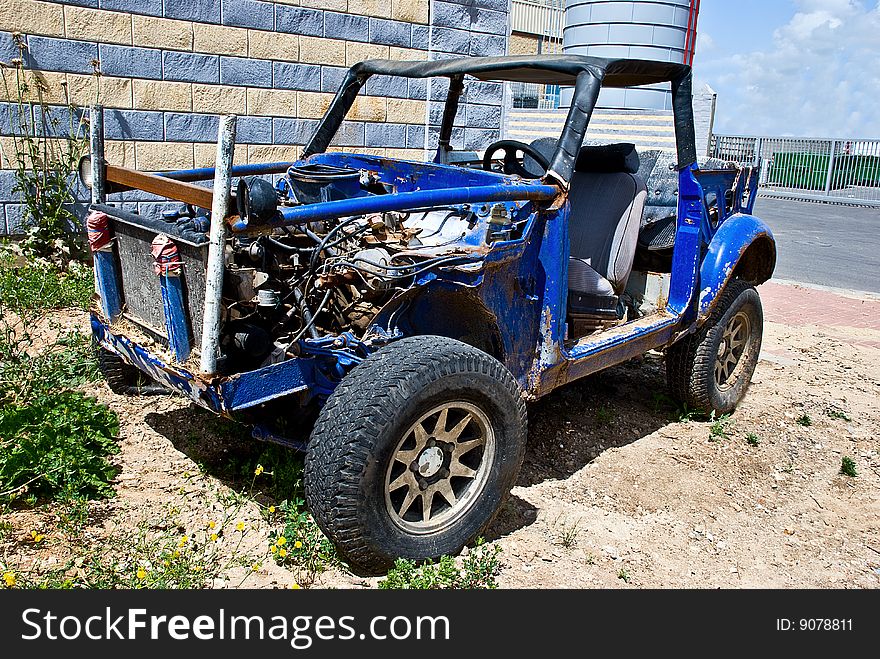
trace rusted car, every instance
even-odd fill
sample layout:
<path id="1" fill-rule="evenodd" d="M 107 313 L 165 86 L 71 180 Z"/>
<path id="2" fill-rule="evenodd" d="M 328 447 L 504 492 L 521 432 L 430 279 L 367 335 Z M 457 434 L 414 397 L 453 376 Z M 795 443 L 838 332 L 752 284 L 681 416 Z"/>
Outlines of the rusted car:
<path id="1" fill-rule="evenodd" d="M 214 412 L 250 423 L 255 436 L 306 450 L 304 477 L 307 503 L 318 524 L 356 570 L 380 574 L 398 557 L 425 559 L 456 552 L 484 532 L 515 482 L 527 443 L 526 403 L 582 377 L 652 351 L 665 351 L 671 393 L 693 408 L 727 414 L 745 394 L 759 355 L 763 312 L 755 287 L 771 277 L 777 252 L 771 230 L 753 215 L 758 169 L 697 160 L 692 113 L 691 68 L 674 63 L 558 56 L 453 59 L 433 62 L 365 61 L 354 66 L 296 162 L 231 167 L 233 117 L 221 121 L 217 167 L 149 175 L 103 162 L 99 112 L 94 116 L 92 161 L 82 169 L 95 197 L 89 227 L 95 258 L 98 297 L 91 324 L 111 386 L 124 392 L 143 374 Z M 366 81 L 373 75 L 448 79 L 448 95 L 432 163 L 327 151 Z M 571 108 L 559 140 L 497 141 L 478 159 L 450 148 L 454 122 L 465 87 L 473 80 L 555 84 L 574 87 Z M 675 114 L 676 152 L 638 154 L 633 144 L 584 145 L 584 137 L 601 87 L 670 84 Z M 104 202 L 104 193 L 133 186 L 187 203 L 160 220 L 132 214 Z M 214 178 L 213 191 L 192 182 Z"/>

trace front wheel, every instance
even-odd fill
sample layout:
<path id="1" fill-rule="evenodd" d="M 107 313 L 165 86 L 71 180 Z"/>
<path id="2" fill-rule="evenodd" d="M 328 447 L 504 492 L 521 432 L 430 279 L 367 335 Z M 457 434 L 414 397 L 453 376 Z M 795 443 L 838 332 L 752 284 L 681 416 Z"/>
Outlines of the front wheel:
<path id="1" fill-rule="evenodd" d="M 370 356 L 341 382 L 322 410 L 310 441 L 304 472 L 306 499 L 315 520 L 353 567 L 367 574 L 382 574 L 400 557 L 421 560 L 457 553 L 488 526 L 516 479 L 526 445 L 526 411 L 517 383 L 507 369 L 493 357 L 461 342 L 440 337 L 425 336 L 402 339 Z"/>
<path id="2" fill-rule="evenodd" d="M 735 279 L 727 284 L 718 303 L 708 319 L 696 332 L 670 347 L 666 354 L 667 379 L 671 391 L 678 400 L 698 410 L 720 414 L 732 412 L 745 394 L 758 361 L 762 341 L 763 325 L 762 305 L 757 290 L 747 282 Z"/>

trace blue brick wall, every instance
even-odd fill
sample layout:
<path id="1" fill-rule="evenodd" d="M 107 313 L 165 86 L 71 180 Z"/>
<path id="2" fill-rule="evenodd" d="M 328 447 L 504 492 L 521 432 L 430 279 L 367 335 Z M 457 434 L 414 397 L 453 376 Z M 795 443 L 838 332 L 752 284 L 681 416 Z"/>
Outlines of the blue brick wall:
<path id="1" fill-rule="evenodd" d="M 180 20 L 430 51 L 430 58 L 439 59 L 461 56 L 494 56 L 506 53 L 508 0 L 437 0 L 432 3 L 431 27 L 389 19 L 351 14 L 336 8 L 304 7 L 266 0 L 47 0 L 62 4 Z M 27 34 L 27 66 L 40 70 L 92 75 L 97 63 L 103 75 L 126 78 L 229 85 L 253 88 L 335 93 L 347 70 L 345 63 L 324 65 L 180 51 L 137 45 L 129 46 Z M 428 100 L 427 125 L 401 124 L 389 115 L 387 124 L 345 121 L 333 144 L 339 147 L 435 148 L 447 83 L 439 81 L 428 96 L 428 81 L 386 77 L 371 78 L 362 94 L 404 99 Z M 107 109 L 105 119 L 107 139 L 157 142 L 161 141 L 207 143 L 215 140 L 217 120 L 212 114 L 124 109 Z M 502 85 L 468 80 L 451 142 L 458 149 L 481 150 L 498 136 L 501 123 Z M 238 123 L 238 142 L 245 144 L 301 145 L 309 139 L 318 120 L 287 117 L 241 116 Z M 11 172 L 0 170 L 0 234 L 19 231 L 23 214 Z M 114 196 L 115 201 L 144 214 L 158 214 L 169 205 L 152 195 L 132 191 Z M 9 135 L 17 111 L 7 103 L 0 103 L 0 134 Z M 7 61 L 19 55 L 9 33 L 0 32 L 0 60 Z M 69 119 L 63 108 L 54 107 L 49 115 L 63 125 Z"/>

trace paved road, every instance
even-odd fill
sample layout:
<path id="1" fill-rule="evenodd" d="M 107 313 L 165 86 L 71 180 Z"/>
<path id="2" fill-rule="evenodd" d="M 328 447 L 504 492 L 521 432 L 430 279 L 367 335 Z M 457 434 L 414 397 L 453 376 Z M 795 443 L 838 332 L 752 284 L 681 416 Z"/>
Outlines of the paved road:
<path id="1" fill-rule="evenodd" d="M 754 213 L 771 227 L 777 240 L 778 256 L 775 278 L 853 290 L 880 293 L 880 208 L 860 208 L 758 197 Z"/>

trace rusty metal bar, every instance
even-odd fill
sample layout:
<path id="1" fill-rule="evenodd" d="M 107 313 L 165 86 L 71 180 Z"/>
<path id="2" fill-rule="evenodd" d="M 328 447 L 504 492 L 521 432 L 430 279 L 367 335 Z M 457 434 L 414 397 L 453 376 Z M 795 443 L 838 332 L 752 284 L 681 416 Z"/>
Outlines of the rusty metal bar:
<path id="1" fill-rule="evenodd" d="M 206 281 L 205 301 L 200 360 L 200 369 L 203 374 L 214 375 L 217 371 L 221 314 L 221 301 L 225 262 L 225 219 L 228 214 L 230 202 L 231 173 L 233 160 L 236 130 L 236 115 L 222 115 L 219 123 L 211 215 Z"/>
<path id="2" fill-rule="evenodd" d="M 211 208 L 213 203 L 213 195 L 211 190 L 194 184 L 175 180 L 156 175 L 107 164 L 106 169 L 106 180 L 115 183 L 186 203 L 202 208 Z M 97 169 L 93 166 L 93 172 Z"/>

